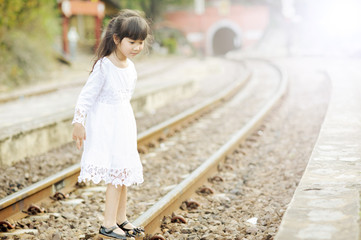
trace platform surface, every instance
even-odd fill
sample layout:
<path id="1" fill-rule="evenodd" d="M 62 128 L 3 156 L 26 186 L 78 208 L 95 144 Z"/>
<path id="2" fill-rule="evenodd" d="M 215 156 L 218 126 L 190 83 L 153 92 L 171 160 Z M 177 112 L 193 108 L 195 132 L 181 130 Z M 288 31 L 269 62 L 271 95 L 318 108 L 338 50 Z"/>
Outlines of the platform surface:
<path id="1" fill-rule="evenodd" d="M 296 240 L 300 239 L 315 240 L 327 239 L 338 240 L 354 240 L 359 239 L 360 233 L 359 224 L 360 212 L 361 167 L 361 61 L 355 59 L 335 60 L 319 59 L 313 63 L 320 65 L 320 70 L 330 77 L 332 88 L 331 97 L 327 113 L 316 144 L 308 163 L 307 167 L 284 216 L 280 227 L 275 239 L 280 240 Z M 309 64 L 313 64 L 311 59 Z"/>

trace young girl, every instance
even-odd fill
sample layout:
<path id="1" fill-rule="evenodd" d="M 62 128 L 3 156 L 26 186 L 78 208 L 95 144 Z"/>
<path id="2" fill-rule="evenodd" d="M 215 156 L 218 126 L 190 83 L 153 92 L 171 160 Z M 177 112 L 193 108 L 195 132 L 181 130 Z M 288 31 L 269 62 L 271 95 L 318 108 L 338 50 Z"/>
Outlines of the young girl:
<path id="1" fill-rule="evenodd" d="M 73 123 L 73 138 L 76 142 L 77 148 L 81 148 L 84 141 L 84 149 L 81 161 L 81 171 L 78 181 L 92 181 L 96 184 L 103 180 L 107 185 L 105 203 L 104 221 L 98 233 L 104 238 L 127 239 L 131 237 L 144 235 L 144 230 L 134 226 L 126 220 L 127 186 L 143 183 L 143 172 L 137 149 L 137 131 L 133 111 L 129 101 L 134 91 L 137 75 L 133 62 L 129 58 L 133 57 L 141 52 L 150 33 L 150 29 L 148 23 L 138 12 L 130 10 L 122 10 L 118 15 L 110 21 L 105 34 L 97 51 L 97 57 L 88 80 L 82 90 L 77 101 Z"/>

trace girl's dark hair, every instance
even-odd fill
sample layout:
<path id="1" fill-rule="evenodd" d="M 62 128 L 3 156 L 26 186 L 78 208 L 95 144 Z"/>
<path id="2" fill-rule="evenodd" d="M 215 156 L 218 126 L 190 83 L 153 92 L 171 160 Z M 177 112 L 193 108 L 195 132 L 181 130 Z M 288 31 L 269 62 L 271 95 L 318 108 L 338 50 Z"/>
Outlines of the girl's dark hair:
<path id="1" fill-rule="evenodd" d="M 150 36 L 150 27 L 147 21 L 140 12 L 133 10 L 125 9 L 120 11 L 118 15 L 111 19 L 106 29 L 106 31 L 96 52 L 96 58 L 93 65 L 91 72 L 92 72 L 97 61 L 103 57 L 110 55 L 116 48 L 116 44 L 115 44 L 113 39 L 113 35 L 117 36 L 121 42 L 123 38 L 129 38 L 133 40 L 147 40 Z"/>

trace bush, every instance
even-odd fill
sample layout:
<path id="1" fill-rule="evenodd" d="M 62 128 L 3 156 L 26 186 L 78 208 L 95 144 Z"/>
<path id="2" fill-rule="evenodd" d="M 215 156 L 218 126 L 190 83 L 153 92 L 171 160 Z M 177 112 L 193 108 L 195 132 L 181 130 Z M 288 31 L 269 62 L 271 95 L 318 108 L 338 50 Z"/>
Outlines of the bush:
<path id="1" fill-rule="evenodd" d="M 171 54 L 175 54 L 177 49 L 177 40 L 174 38 L 173 37 L 164 39 L 163 38 L 162 45 L 168 49 L 168 53 Z"/>
<path id="2" fill-rule="evenodd" d="M 53 41 L 60 28 L 58 20 L 57 6 L 55 1 L 41 0 L 0 0 L 0 87 L 0 91 L 14 88 L 20 85 L 27 84 L 36 80 L 40 74 L 48 65 L 51 61 L 52 47 Z"/>

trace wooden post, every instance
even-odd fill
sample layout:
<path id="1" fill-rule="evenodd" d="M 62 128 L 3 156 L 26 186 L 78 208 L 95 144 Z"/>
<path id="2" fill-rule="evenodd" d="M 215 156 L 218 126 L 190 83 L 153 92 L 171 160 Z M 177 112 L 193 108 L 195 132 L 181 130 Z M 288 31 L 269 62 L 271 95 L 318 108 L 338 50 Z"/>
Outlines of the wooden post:
<path id="1" fill-rule="evenodd" d="M 95 19 L 95 38 L 96 40 L 94 48 L 95 52 L 98 48 L 100 43 L 101 35 L 101 27 L 102 23 L 101 25 L 102 18 L 98 16 L 96 16 Z"/>
<path id="2" fill-rule="evenodd" d="M 63 16 L 63 22 L 62 27 L 63 37 L 62 35 L 63 41 L 63 50 L 66 56 L 68 56 L 70 52 L 69 49 L 69 44 L 67 34 L 68 34 L 69 26 L 69 18 L 65 16 Z"/>

